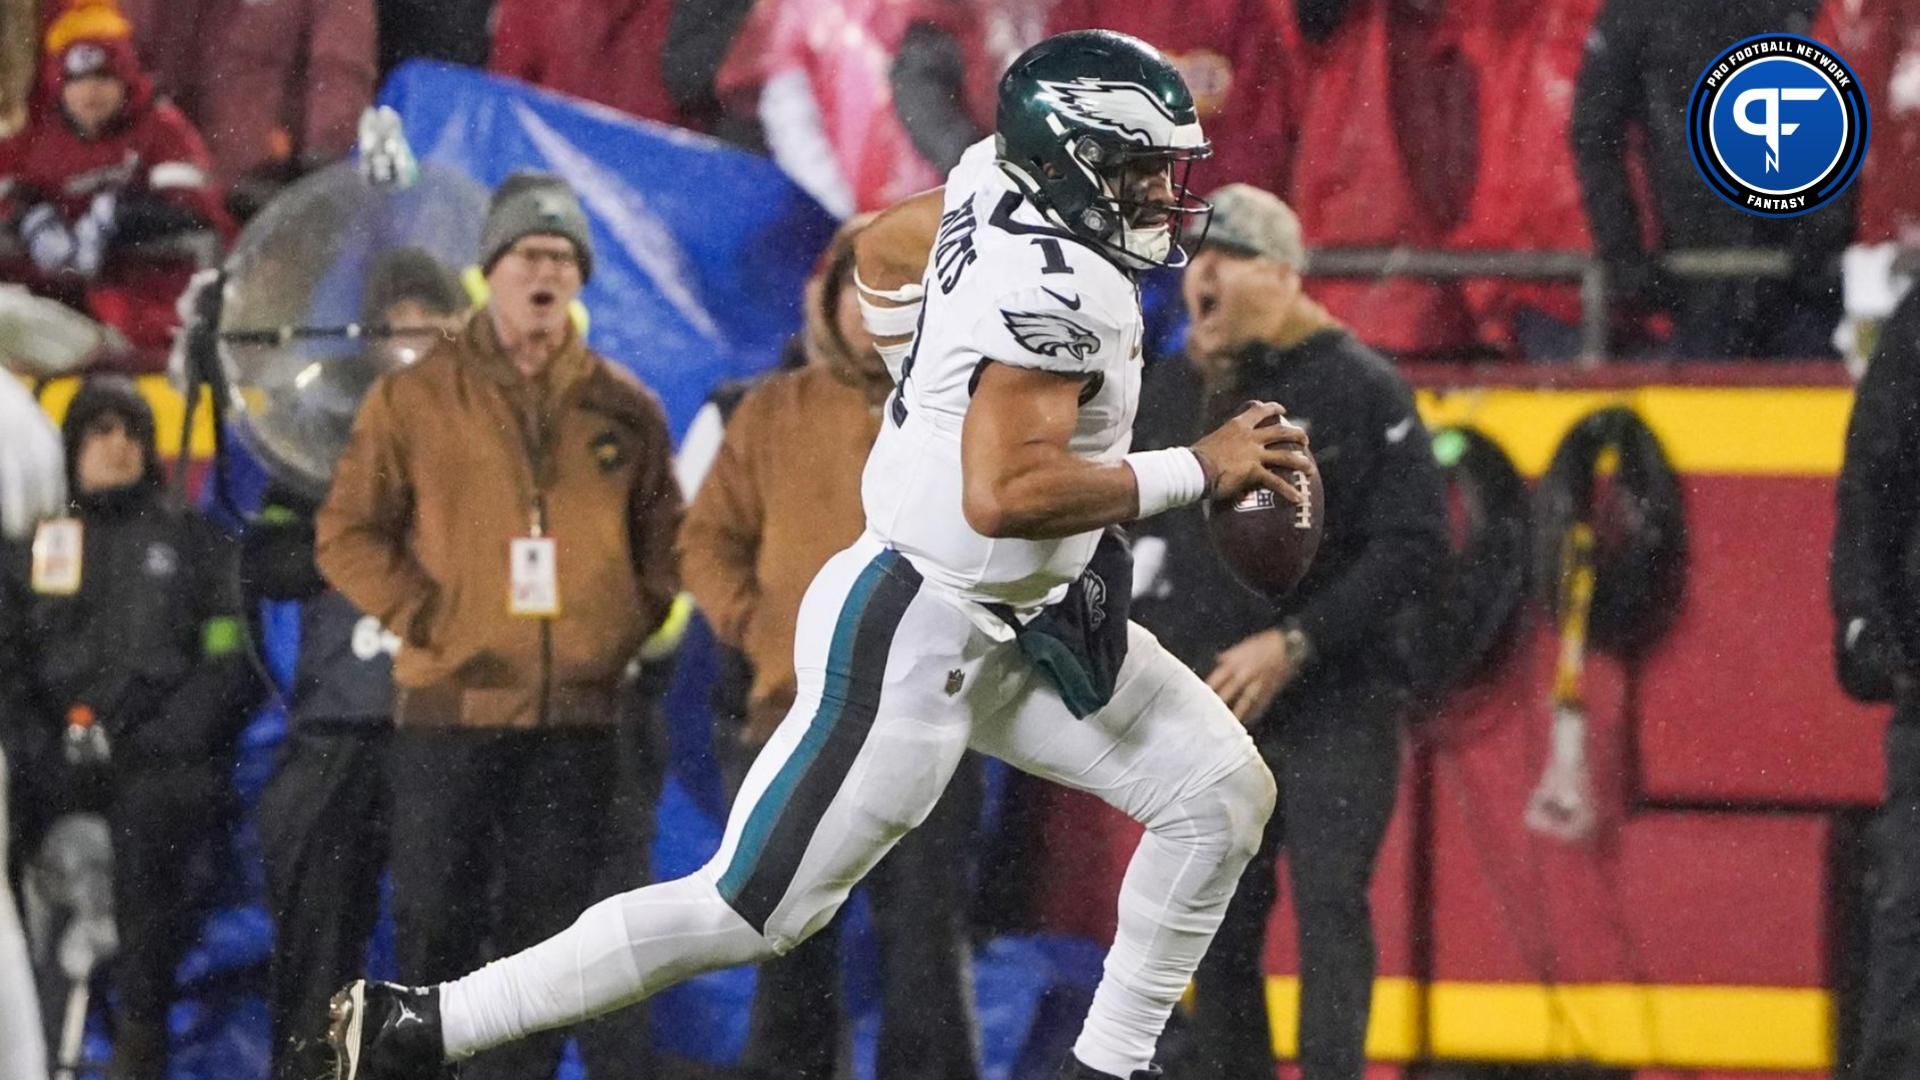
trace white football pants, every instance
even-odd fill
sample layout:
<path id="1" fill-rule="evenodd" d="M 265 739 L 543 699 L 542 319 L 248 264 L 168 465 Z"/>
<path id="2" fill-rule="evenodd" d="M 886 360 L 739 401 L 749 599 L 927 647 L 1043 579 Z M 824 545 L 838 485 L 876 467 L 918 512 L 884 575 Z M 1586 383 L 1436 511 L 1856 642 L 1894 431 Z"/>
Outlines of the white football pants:
<path id="1" fill-rule="evenodd" d="M 1036 775 L 1096 795 L 1147 827 L 1121 886 L 1117 934 L 1075 1053 L 1089 1066 L 1123 1077 L 1148 1065 L 1161 1030 L 1212 938 L 1274 804 L 1275 784 L 1242 726 L 1209 688 L 1138 625 L 1129 627 L 1129 651 L 1113 701 L 1094 715 L 1078 720 L 984 610 L 933 591 L 904 557 L 867 536 L 825 564 L 800 608 L 795 655 L 799 697 L 742 784 L 717 855 L 698 873 L 603 900 L 556 937 L 442 987 L 443 1035 L 450 1058 L 459 1059 L 531 1032 L 573 1023 L 647 997 L 692 974 L 780 955 L 827 923 L 855 885 L 905 833 L 927 817 L 968 746 Z"/>

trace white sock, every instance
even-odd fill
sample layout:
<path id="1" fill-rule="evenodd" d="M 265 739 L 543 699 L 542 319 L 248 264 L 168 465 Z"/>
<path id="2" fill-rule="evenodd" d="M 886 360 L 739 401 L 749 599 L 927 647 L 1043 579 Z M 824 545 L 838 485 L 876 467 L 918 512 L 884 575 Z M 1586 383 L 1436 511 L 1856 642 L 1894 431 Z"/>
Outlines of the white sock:
<path id="1" fill-rule="evenodd" d="M 645 998 L 692 974 L 762 960 L 773 953 L 764 938 L 722 900 L 707 877 L 698 874 L 614 896 L 589 907 L 570 928 L 539 944 L 440 987 L 443 1043 L 449 1060 L 456 1061 L 531 1033 L 580 1022 Z"/>

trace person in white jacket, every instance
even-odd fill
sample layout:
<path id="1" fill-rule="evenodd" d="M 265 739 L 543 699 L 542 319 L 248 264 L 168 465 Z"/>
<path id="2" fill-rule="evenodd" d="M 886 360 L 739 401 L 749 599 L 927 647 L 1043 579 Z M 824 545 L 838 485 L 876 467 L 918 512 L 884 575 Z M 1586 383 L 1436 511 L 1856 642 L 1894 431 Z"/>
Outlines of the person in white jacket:
<path id="1" fill-rule="evenodd" d="M 63 456 L 59 434 L 23 385 L 0 369 L 0 533 L 11 539 L 26 539 L 38 521 L 59 511 L 66 501 Z M 26 940 L 11 889 L 0 883 L 0 1080 L 45 1080 L 48 1071 L 42 1024 Z M 4 749 L 0 747 L 0 867 L 6 866 L 9 829 L 7 810 L 7 768 Z"/>
<path id="2" fill-rule="evenodd" d="M 27 944 L 11 889 L 0 883 L 0 1080 L 45 1080 L 48 1074 L 42 1023 Z M 6 865 L 9 828 L 7 810 L 7 768 L 4 750 L 0 748 L 0 868 Z"/>

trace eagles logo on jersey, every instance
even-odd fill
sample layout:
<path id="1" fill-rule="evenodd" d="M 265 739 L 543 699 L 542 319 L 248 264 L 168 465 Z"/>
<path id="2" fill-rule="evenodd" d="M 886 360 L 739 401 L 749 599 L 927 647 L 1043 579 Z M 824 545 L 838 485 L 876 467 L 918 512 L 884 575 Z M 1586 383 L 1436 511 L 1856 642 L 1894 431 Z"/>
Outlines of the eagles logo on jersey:
<path id="1" fill-rule="evenodd" d="M 1065 355 L 1084 361 L 1100 346 L 1100 338 L 1096 334 L 1067 317 L 1051 312 L 1011 311 L 1002 309 L 1001 313 L 1005 326 L 1020 346 L 1037 355 L 1053 358 Z"/>

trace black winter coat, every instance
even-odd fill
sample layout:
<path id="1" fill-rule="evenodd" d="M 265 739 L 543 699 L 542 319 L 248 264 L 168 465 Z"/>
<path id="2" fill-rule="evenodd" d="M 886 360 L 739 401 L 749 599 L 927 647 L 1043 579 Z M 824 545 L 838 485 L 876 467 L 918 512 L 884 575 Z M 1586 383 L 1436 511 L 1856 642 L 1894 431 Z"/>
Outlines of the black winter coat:
<path id="1" fill-rule="evenodd" d="M 1209 394 L 1191 364 L 1171 360 L 1148 369 L 1134 441 L 1143 450 L 1190 444 L 1252 399 L 1279 401 L 1294 422 L 1306 425 L 1326 496 L 1325 531 L 1313 565 L 1297 589 L 1276 604 L 1235 582 L 1213 549 L 1200 506 L 1184 507 L 1147 520 L 1132 530 L 1138 538 L 1159 538 L 1166 543 L 1164 568 L 1135 604 L 1135 618 L 1187 664 L 1205 675 L 1220 651 L 1263 629 L 1293 623 L 1307 635 L 1317 658 L 1282 700 L 1324 681 L 1404 685 L 1407 676 L 1394 625 L 1410 604 L 1436 581 L 1449 549 L 1444 483 L 1408 387 L 1387 361 L 1343 330 L 1323 330 L 1286 349 L 1257 345 L 1238 358 L 1234 383 Z M 1155 545 L 1136 541 L 1136 561 L 1145 564 Z"/>
<path id="2" fill-rule="evenodd" d="M 75 503 L 75 514 L 84 529 L 81 587 L 71 595 L 37 595 L 31 577 L 31 544 L 11 544 L 0 550 L 0 731 L 20 776 L 58 751 L 68 711 L 77 704 L 90 707 L 110 739 L 115 770 L 153 764 L 218 761 L 230 753 L 251 701 L 254 682 L 243 649 L 245 627 L 238 597 L 234 546 L 198 512 L 177 504 L 154 483 Z"/>

